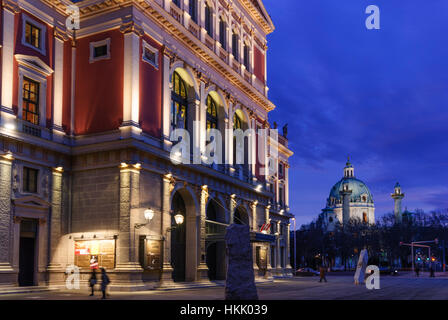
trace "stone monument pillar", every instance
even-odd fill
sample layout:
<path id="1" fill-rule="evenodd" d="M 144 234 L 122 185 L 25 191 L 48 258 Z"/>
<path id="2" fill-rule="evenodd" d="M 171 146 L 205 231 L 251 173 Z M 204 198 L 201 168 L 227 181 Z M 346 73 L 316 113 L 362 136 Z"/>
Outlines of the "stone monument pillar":
<path id="1" fill-rule="evenodd" d="M 257 300 L 258 297 L 254 279 L 254 273 L 251 250 L 249 226 L 245 225 L 240 225 L 232 224 L 226 229 L 226 233 L 225 237 L 229 264 L 227 272 L 225 294 L 225 300 Z"/>

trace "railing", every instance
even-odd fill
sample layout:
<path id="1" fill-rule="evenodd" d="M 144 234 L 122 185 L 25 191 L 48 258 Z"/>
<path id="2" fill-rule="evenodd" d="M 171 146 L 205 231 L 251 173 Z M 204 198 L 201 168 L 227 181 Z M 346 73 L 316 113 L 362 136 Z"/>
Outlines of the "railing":
<path id="1" fill-rule="evenodd" d="M 200 28 L 195 22 L 190 19 L 188 29 L 196 38 L 200 38 Z"/>
<path id="2" fill-rule="evenodd" d="M 244 78 L 247 82 L 252 83 L 251 78 L 252 78 L 251 73 L 247 70 L 245 68 L 244 73 Z"/>
<path id="3" fill-rule="evenodd" d="M 232 63 L 232 67 L 235 72 L 240 73 L 240 63 L 238 62 L 234 59 Z"/>
<path id="4" fill-rule="evenodd" d="M 205 36 L 205 43 L 208 48 L 213 51 L 214 51 L 214 39 L 207 34 Z"/>
<path id="5" fill-rule="evenodd" d="M 182 24 L 182 18 L 183 14 L 182 10 L 173 3 L 171 3 L 170 9 L 170 13 L 172 17 L 176 19 L 178 22 Z"/>
<path id="6" fill-rule="evenodd" d="M 214 221 L 210 220 L 205 220 L 206 232 L 207 235 L 224 235 L 226 231 L 226 229 L 229 225 L 227 224 Z"/>
<path id="7" fill-rule="evenodd" d="M 223 61 L 227 63 L 228 59 L 228 55 L 229 55 L 227 51 L 221 47 L 220 46 L 219 55 L 220 57 Z"/>

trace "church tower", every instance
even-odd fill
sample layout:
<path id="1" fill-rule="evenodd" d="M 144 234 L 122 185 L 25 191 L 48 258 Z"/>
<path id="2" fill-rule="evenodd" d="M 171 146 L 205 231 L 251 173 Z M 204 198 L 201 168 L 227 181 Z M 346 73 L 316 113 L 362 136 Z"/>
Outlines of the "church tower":
<path id="1" fill-rule="evenodd" d="M 344 169 L 344 178 L 354 178 L 354 168 L 350 162 L 350 158 L 348 156 L 348 159 L 346 163 L 346 165 Z"/>
<path id="2" fill-rule="evenodd" d="M 401 207 L 402 199 L 404 198 L 404 194 L 401 191 L 401 187 L 399 183 L 397 182 L 394 188 L 394 193 L 390 195 L 394 200 L 395 205 L 394 206 L 395 222 L 397 223 L 401 223 L 402 221 L 402 216 Z"/>

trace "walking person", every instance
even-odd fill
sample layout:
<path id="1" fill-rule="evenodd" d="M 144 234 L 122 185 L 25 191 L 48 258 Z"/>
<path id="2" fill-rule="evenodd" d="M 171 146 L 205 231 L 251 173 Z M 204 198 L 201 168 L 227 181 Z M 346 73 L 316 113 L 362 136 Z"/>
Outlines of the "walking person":
<path id="1" fill-rule="evenodd" d="M 435 277 L 435 274 L 433 265 L 431 263 L 430 268 L 430 277 Z"/>
<path id="2" fill-rule="evenodd" d="M 419 274 L 420 270 L 418 264 L 415 268 L 415 272 L 417 277 L 419 277 Z"/>
<path id="3" fill-rule="evenodd" d="M 319 282 L 322 282 L 323 279 L 326 283 L 327 282 L 326 275 L 325 277 L 326 272 L 326 268 L 324 266 L 320 266 L 320 278 Z"/>
<path id="4" fill-rule="evenodd" d="M 89 281 L 89 285 L 91 288 L 91 292 L 90 296 L 94 296 L 94 287 L 97 283 L 97 278 L 96 269 L 92 269 L 92 272 Z"/>
<path id="5" fill-rule="evenodd" d="M 102 272 L 101 279 L 102 281 L 101 286 L 102 294 L 102 299 L 106 299 L 106 293 L 107 287 L 110 282 L 110 280 L 106 272 L 105 268 L 101 268 L 101 274 Z"/>

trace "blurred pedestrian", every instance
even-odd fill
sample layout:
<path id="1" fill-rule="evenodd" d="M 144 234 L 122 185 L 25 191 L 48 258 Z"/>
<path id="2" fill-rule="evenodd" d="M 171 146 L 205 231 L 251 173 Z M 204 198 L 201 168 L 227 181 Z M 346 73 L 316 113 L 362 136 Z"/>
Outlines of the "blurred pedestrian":
<path id="1" fill-rule="evenodd" d="M 94 287 L 97 283 L 97 280 L 96 269 L 92 269 L 92 272 L 89 281 L 89 285 L 91 288 L 91 292 L 90 296 L 94 296 Z"/>
<path id="2" fill-rule="evenodd" d="M 101 274 L 102 272 L 101 278 L 102 282 L 101 285 L 102 295 L 103 293 L 102 299 L 106 299 L 106 293 L 107 287 L 110 282 L 110 280 L 106 272 L 105 268 L 101 268 Z"/>
<path id="3" fill-rule="evenodd" d="M 324 266 L 320 266 L 320 278 L 319 282 L 322 282 L 323 279 L 326 283 L 327 282 L 326 275 L 325 277 L 326 272 L 326 268 Z"/>
<path id="4" fill-rule="evenodd" d="M 419 277 L 419 275 L 420 269 L 418 265 L 415 267 L 415 272 L 417 277 Z"/>
<path id="5" fill-rule="evenodd" d="M 435 277 L 435 274 L 433 265 L 431 263 L 430 270 L 430 277 Z"/>

